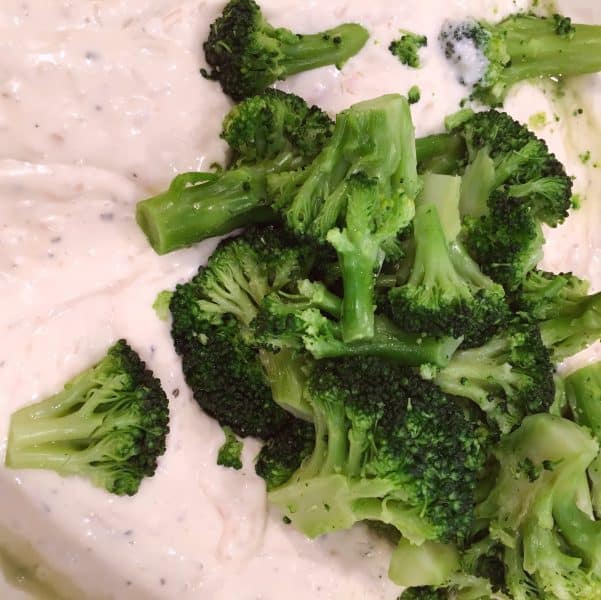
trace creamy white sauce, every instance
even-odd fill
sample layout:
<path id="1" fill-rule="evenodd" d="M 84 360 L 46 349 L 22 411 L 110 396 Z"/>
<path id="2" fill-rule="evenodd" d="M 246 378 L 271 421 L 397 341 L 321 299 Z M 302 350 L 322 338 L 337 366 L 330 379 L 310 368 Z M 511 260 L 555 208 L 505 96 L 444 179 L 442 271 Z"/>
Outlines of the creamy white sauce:
<path id="1" fill-rule="evenodd" d="M 137 497 L 115 498 L 76 478 L 64 479 L 50 472 L 0 470 L 0 543 L 17 555 L 19 546 L 35 548 L 36 559 L 24 557 L 29 570 L 51 584 L 66 578 L 67 598 L 302 600 L 307 598 L 373 600 L 395 598 L 398 591 L 386 578 L 389 548 L 361 527 L 311 542 L 284 524 L 278 515 L 267 510 L 263 483 L 253 473 L 257 442 L 245 442 L 245 467 L 240 473 L 215 466 L 216 452 L 223 439 L 219 427 L 199 410 L 184 383 L 166 323 L 159 321 L 150 306 L 158 292 L 190 277 L 214 246 L 213 242 L 160 258 L 151 251 L 133 220 L 134 202 L 166 186 L 175 173 L 207 166 L 224 158 L 224 146 L 218 137 L 221 119 L 230 106 L 217 85 L 200 78 L 202 40 L 223 2 L 168 0 L 3 0 L 0 10 L 0 418 L 0 458 L 4 455 L 9 417 L 14 410 L 58 390 L 67 378 L 97 360 L 114 339 L 126 336 L 160 378 L 170 397 L 172 422 L 167 451 L 154 478 L 145 481 Z M 365 49 L 340 72 L 333 68 L 302 74 L 279 85 L 334 113 L 359 100 L 420 85 L 422 100 L 412 108 L 419 136 L 441 129 L 443 116 L 455 110 L 466 92 L 445 62 L 436 40 L 442 21 L 469 16 L 495 18 L 526 5 L 526 1 L 425 0 L 421 2 L 261 0 L 267 18 L 300 32 L 320 30 L 345 20 L 362 22 L 373 34 Z M 575 176 L 583 207 L 564 226 L 550 232 L 544 266 L 558 270 L 572 269 L 601 288 L 601 242 L 598 237 L 600 174 L 591 164 L 601 160 L 600 117 L 593 112 L 601 100 L 601 77 L 586 77 L 575 81 L 569 94 L 558 102 L 532 85 L 522 85 L 508 98 L 507 110 L 525 121 L 534 112 L 547 112 L 549 124 L 540 131 Z M 401 27 L 428 35 L 429 47 L 422 52 L 423 68 L 415 71 L 401 65 L 386 49 Z M 585 0 L 564 5 L 576 19 L 601 22 L 601 10 Z M 19 598 L 22 594 L 0 581 L 0 598 Z M 589 148 L 593 157 L 582 166 L 576 155 Z M 599 355 L 597 347 L 585 353 L 584 360 Z M 571 116 L 577 105 L 585 110 L 580 117 Z"/>

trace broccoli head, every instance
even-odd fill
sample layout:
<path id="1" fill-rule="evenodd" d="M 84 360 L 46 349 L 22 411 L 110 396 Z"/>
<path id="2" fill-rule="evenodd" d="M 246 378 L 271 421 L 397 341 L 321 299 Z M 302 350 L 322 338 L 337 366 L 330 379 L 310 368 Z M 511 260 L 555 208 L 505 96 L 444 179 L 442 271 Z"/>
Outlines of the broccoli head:
<path id="1" fill-rule="evenodd" d="M 461 84 L 472 86 L 472 97 L 490 106 L 498 106 L 502 104 L 509 89 L 520 81 L 545 77 L 565 77 L 601 71 L 601 27 L 592 25 L 574 25 L 569 18 L 558 15 L 548 18 L 525 14 L 514 14 L 496 24 L 471 19 L 458 22 L 447 22 L 442 28 L 439 39 L 447 58 L 458 66 Z"/>
<path id="2" fill-rule="evenodd" d="M 415 254 L 410 276 L 404 285 L 390 289 L 389 300 L 394 319 L 403 330 L 437 336 L 464 337 L 464 346 L 478 345 L 486 341 L 507 318 L 509 313 L 503 288 L 484 275 L 480 269 L 463 248 L 458 238 L 460 231 L 459 196 L 461 179 L 457 177 L 427 173 L 424 177 L 423 191 L 417 202 L 416 214 L 413 223 Z"/>
<path id="3" fill-rule="evenodd" d="M 39 402 L 16 411 L 11 417 L 5 465 L 12 468 L 31 468 L 52 470 L 64 476 L 79 476 L 112 493 L 120 495 L 132 495 L 136 493 L 144 476 L 154 476 L 158 459 L 165 451 L 165 442 L 169 427 L 168 401 L 161 385 L 125 340 L 120 340 L 109 348 L 106 354 L 98 363 L 82 372 L 66 383 L 63 390 Z"/>
<path id="4" fill-rule="evenodd" d="M 171 301 L 172 335 L 176 351 L 181 355 L 186 380 L 203 410 L 239 435 L 252 435 L 262 438 L 268 438 L 288 423 L 291 417 L 272 400 L 272 389 L 277 390 L 286 397 L 277 396 L 276 400 L 286 405 L 299 401 L 294 392 L 299 386 L 279 384 L 285 378 L 295 382 L 302 374 L 291 361 L 289 370 L 285 361 L 271 361 L 266 352 L 264 361 L 253 343 L 249 327 L 266 293 L 283 288 L 310 270 L 313 252 L 305 246 L 296 244 L 274 227 L 249 229 L 240 237 L 224 241 L 191 281 L 177 287 Z"/>
<path id="5" fill-rule="evenodd" d="M 243 447 L 242 442 L 238 440 L 236 436 L 230 427 L 226 426 L 222 428 L 225 438 L 224 442 L 218 451 L 217 462 L 218 465 L 238 470 L 242 468 L 241 454 Z"/>
<path id="6" fill-rule="evenodd" d="M 413 68 L 420 68 L 419 50 L 423 47 L 427 47 L 427 36 L 416 34 L 408 31 L 404 31 L 399 39 L 393 40 L 389 46 L 389 50 L 393 56 L 396 56 L 400 61 L 403 64 Z"/>
<path id="7" fill-rule="evenodd" d="M 361 520 L 376 520 L 393 525 L 408 539 L 416 543 L 431 539 L 462 540 L 471 526 L 476 474 L 482 463 L 482 452 L 475 424 L 467 420 L 462 410 L 434 386 L 421 380 L 405 368 L 374 358 L 347 358 L 318 361 L 308 383 L 308 393 L 314 413 L 315 445 L 312 452 L 285 484 L 271 490 L 268 496 L 270 503 L 280 508 L 294 526 L 310 537 L 349 527 Z"/>
<path id="8" fill-rule="evenodd" d="M 138 203 L 135 218 L 155 251 L 161 255 L 208 238 L 225 234 L 243 226 L 278 220 L 269 205 L 265 181 L 268 174 L 300 168 L 310 163 L 331 135 L 333 124 L 327 115 L 316 107 L 309 107 L 301 97 L 270 89 L 259 96 L 252 97 L 233 107 L 224 119 L 222 136 L 232 147 L 233 161 L 229 169 L 212 173 L 198 172 L 184 173 L 174 178 L 168 190 Z"/>
<path id="9" fill-rule="evenodd" d="M 598 445 L 583 428 L 570 421 L 548 414 L 528 416 L 516 431 L 503 438 L 494 453 L 499 464 L 498 476 L 490 493 L 475 510 L 482 523 L 486 523 L 490 539 L 501 544 L 505 571 L 505 588 L 512 598 L 598 599 L 601 582 L 601 523 L 590 517 L 590 499 L 586 470 L 598 451 Z"/>
<path id="10" fill-rule="evenodd" d="M 480 407 L 493 427 L 502 433 L 506 433 L 517 427 L 526 415 L 549 411 L 555 396 L 554 371 L 549 352 L 543 344 L 536 325 L 513 323 L 493 337 L 483 346 L 459 351 L 454 354 L 449 364 L 434 375 L 434 380 L 447 394 L 470 399 Z"/>
<path id="11" fill-rule="evenodd" d="M 276 28 L 270 25 L 263 16 L 259 6 L 252 0 L 229 0 L 220 16 L 211 24 L 208 39 L 203 45 L 206 61 L 212 69 L 210 74 L 203 70 L 203 75 L 219 81 L 224 92 L 236 101 L 261 92 L 275 82 L 297 73 L 329 65 L 335 65 L 340 68 L 350 58 L 360 51 L 367 41 L 369 34 L 361 25 L 350 23 L 315 34 L 297 34 L 285 28 Z"/>

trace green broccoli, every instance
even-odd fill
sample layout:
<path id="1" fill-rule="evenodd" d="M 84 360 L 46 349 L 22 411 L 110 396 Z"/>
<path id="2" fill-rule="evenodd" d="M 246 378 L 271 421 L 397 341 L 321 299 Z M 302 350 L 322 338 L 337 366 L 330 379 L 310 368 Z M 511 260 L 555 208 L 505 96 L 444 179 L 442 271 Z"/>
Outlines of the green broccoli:
<path id="1" fill-rule="evenodd" d="M 464 346 L 480 345 L 485 342 L 508 317 L 509 313 L 503 288 L 484 275 L 463 248 L 458 238 L 461 229 L 459 209 L 459 200 L 461 179 L 457 177 L 427 173 L 424 177 L 423 193 L 417 199 L 416 213 L 413 224 L 415 255 L 409 278 L 404 285 L 392 289 L 389 293 L 389 300 L 395 321 L 404 330 L 437 336 L 464 337 Z"/>
<path id="2" fill-rule="evenodd" d="M 249 98 L 233 108 L 224 119 L 222 136 L 232 148 L 233 161 L 228 169 L 212 173 L 194 172 L 178 175 L 172 182 L 168 190 L 138 203 L 136 210 L 136 219 L 155 251 L 161 255 L 215 236 L 223 235 L 241 226 L 278 220 L 267 201 L 266 178 L 269 173 L 298 169 L 310 163 L 331 135 L 333 124 L 329 117 L 315 106 L 310 107 L 300 97 L 275 90 L 267 90 L 264 94 Z"/>
<path id="3" fill-rule="evenodd" d="M 249 327 L 264 296 L 272 291 L 281 289 L 307 274 L 313 261 L 313 251 L 272 227 L 248 229 L 241 237 L 225 240 L 190 282 L 177 286 L 170 305 L 172 317 L 172 336 L 176 351 L 181 355 L 184 374 L 196 400 L 205 412 L 241 436 L 252 435 L 266 440 L 291 421 L 287 410 L 303 412 L 302 388 L 304 375 L 301 355 L 292 361 L 284 354 L 272 357 L 267 351 L 259 352 L 253 343 Z"/>
<path id="4" fill-rule="evenodd" d="M 540 17 L 528 14 L 514 14 L 495 24 L 471 19 L 458 22 L 447 22 L 440 31 L 439 39 L 447 59 L 459 66 L 461 83 L 472 87 L 471 97 L 491 106 L 502 105 L 509 88 L 520 81 L 544 77 L 562 78 L 601 71 L 601 27 L 593 25 L 572 24 L 569 18 L 556 15 L 551 18 Z"/>
<path id="5" fill-rule="evenodd" d="M 304 302 L 298 299 L 299 293 L 292 296 L 292 302 L 287 294 L 275 293 L 264 298 L 261 308 L 251 326 L 255 343 L 272 352 L 290 351 L 295 352 L 306 350 L 316 359 L 356 356 L 374 356 L 411 366 L 419 366 L 426 363 L 445 367 L 462 340 L 447 337 L 437 338 L 402 331 L 384 315 L 376 314 L 374 324 L 374 335 L 370 338 L 347 343 L 342 339 L 342 327 L 339 319 L 342 312 L 343 302 L 332 293 L 328 293 L 326 303 L 320 295 L 317 300 L 310 295 Z"/>
<path id="6" fill-rule="evenodd" d="M 403 64 L 413 68 L 419 68 L 421 65 L 419 55 L 419 50 L 423 47 L 427 47 L 427 36 L 417 34 L 407 31 L 401 31 L 402 35 L 400 38 L 391 42 L 388 48 L 392 55 L 398 58 Z"/>
<path id="7" fill-rule="evenodd" d="M 268 495 L 269 502 L 278 507 L 297 529 L 311 537 L 350 527 L 360 520 L 376 520 L 393 525 L 409 540 L 417 544 L 427 540 L 462 541 L 471 527 L 476 475 L 482 464 L 483 458 L 477 426 L 466 418 L 462 409 L 433 385 L 421 380 L 409 370 L 380 359 L 356 358 L 317 361 L 306 389 L 314 412 L 315 444 L 313 451 L 285 484 L 271 489 Z"/>
<path id="8" fill-rule="evenodd" d="M 6 466 L 17 469 L 30 468 L 55 470 L 59 475 L 84 477 L 97 486 L 117 495 L 132 495 L 136 493 L 144 476 L 154 476 L 158 459 L 165 451 L 165 442 L 169 427 L 168 401 L 161 385 L 125 340 L 119 340 L 109 348 L 106 354 L 98 363 L 79 374 L 66 383 L 63 390 L 39 402 L 16 411 L 11 417 L 6 455 Z"/>
<path id="9" fill-rule="evenodd" d="M 338 114 L 332 137 L 311 165 L 302 171 L 280 174 L 268 178 L 268 190 L 286 219 L 289 228 L 297 234 L 321 243 L 328 241 L 334 246 L 340 258 L 344 293 L 342 323 L 344 340 L 348 342 L 373 336 L 375 305 L 373 295 L 375 277 L 386 255 L 399 254 L 397 236 L 409 223 L 413 215 L 413 201 L 418 189 L 413 126 L 408 103 L 401 95 L 391 94 L 357 104 Z"/>
<path id="10" fill-rule="evenodd" d="M 256 473 L 265 481 L 268 492 L 286 483 L 300 466 L 303 460 L 310 455 L 315 445 L 315 429 L 313 424 L 296 418 L 290 424 L 268 440 L 261 450 L 257 458 L 255 466 Z"/>
<path id="11" fill-rule="evenodd" d="M 350 58 L 359 52 L 368 40 L 369 34 L 362 26 L 352 23 L 344 24 L 329 30 L 313 34 L 296 34 L 286 28 L 274 28 L 264 18 L 258 5 L 252 0 L 230 0 L 223 9 L 222 13 L 211 25 L 208 39 L 203 45 L 206 61 L 212 69 L 210 73 L 202 71 L 203 76 L 219 81 L 224 92 L 236 101 L 261 92 L 275 82 L 294 74 L 329 65 L 336 65 L 339 69 Z"/>
<path id="12" fill-rule="evenodd" d="M 601 363 L 597 362 L 582 368 L 570 374 L 565 380 L 566 394 L 574 419 L 577 423 L 590 429 L 597 442 L 601 444 Z M 592 484 L 592 496 L 593 506 L 597 517 L 601 519 L 601 454 L 589 465 L 588 474 Z"/>
<path id="13" fill-rule="evenodd" d="M 549 352 L 543 344 L 536 325 L 513 323 L 497 334 L 482 346 L 456 352 L 448 365 L 434 374 L 434 381 L 445 393 L 469 399 L 476 403 L 485 414 L 489 422 L 503 434 L 516 428 L 526 415 L 549 411 L 555 396 L 554 371 Z M 422 369 L 424 376 L 430 377 L 429 369 Z"/>
<path id="14" fill-rule="evenodd" d="M 540 414 L 527 417 L 516 431 L 503 438 L 494 453 L 500 467 L 495 484 L 487 497 L 477 507 L 476 514 L 491 541 L 501 543 L 505 575 L 504 588 L 512 598 L 590 599 L 598 598 L 601 587 L 601 523 L 592 519 L 590 512 L 591 503 L 586 473 L 587 468 L 598 452 L 598 445 L 583 428 L 570 421 L 548 414 Z"/>
<path id="15" fill-rule="evenodd" d="M 238 470 L 242 468 L 241 454 L 243 447 L 243 443 L 238 440 L 231 428 L 227 426 L 223 426 L 222 429 L 225 436 L 225 440 L 223 444 L 219 449 L 217 459 L 217 463 L 218 465 Z"/>

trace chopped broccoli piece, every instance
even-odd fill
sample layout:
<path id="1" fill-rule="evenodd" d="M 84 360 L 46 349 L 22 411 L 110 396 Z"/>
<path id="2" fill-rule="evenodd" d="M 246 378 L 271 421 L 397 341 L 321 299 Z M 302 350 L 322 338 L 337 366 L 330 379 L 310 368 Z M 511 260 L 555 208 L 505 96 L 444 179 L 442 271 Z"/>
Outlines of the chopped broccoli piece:
<path id="1" fill-rule="evenodd" d="M 348 358 L 317 361 L 308 385 L 308 393 L 314 413 L 315 443 L 312 453 L 286 483 L 271 490 L 268 496 L 270 503 L 280 508 L 294 526 L 310 537 L 349 527 L 360 520 L 376 520 L 394 525 L 405 537 L 415 543 L 438 539 L 462 541 L 471 526 L 476 475 L 482 464 L 483 455 L 475 424 L 466 418 L 462 409 L 433 385 L 421 380 L 407 369 L 375 358 Z"/>
<path id="2" fill-rule="evenodd" d="M 508 90 L 519 81 L 544 77 L 562 78 L 601 71 L 601 27 L 593 25 L 573 25 L 569 18 L 556 15 L 551 18 L 540 17 L 528 14 L 514 14 L 496 24 L 470 19 L 458 22 L 447 22 L 442 28 L 439 39 L 447 58 L 461 67 L 465 64 L 475 72 L 462 76 L 461 82 L 472 87 L 472 97 L 490 106 L 502 105 Z M 475 70 L 473 65 L 481 65 L 481 69 Z"/>
<path id="3" fill-rule="evenodd" d="M 224 120 L 222 136 L 232 147 L 233 163 L 229 169 L 213 173 L 194 172 L 178 175 L 172 182 L 168 190 L 138 203 L 136 210 L 136 219 L 155 251 L 161 255 L 208 238 L 228 233 L 239 227 L 278 220 L 267 202 L 266 179 L 268 174 L 302 167 L 310 163 L 331 135 L 333 124 L 327 115 L 315 106 L 309 107 L 301 97 L 269 89 L 264 94 L 250 98 L 232 108 Z"/>
<path id="4" fill-rule="evenodd" d="M 165 442 L 169 427 L 168 401 L 161 385 L 125 340 L 120 340 L 109 348 L 106 354 L 98 363 L 79 374 L 66 383 L 63 390 L 37 403 L 18 410 L 11 416 L 5 465 L 15 469 L 30 468 L 53 470 L 64 476 L 81 476 L 97 486 L 117 495 L 135 495 L 144 477 L 154 475 L 158 459 L 165 451 Z"/>
<path id="5" fill-rule="evenodd" d="M 296 419 L 276 435 L 268 440 L 257 457 L 255 468 L 257 474 L 265 480 L 268 492 L 286 483 L 300 466 L 303 460 L 310 455 L 315 445 L 315 430 L 313 424 Z"/>
<path id="6" fill-rule="evenodd" d="M 421 93 L 420 89 L 417 85 L 413 85 L 408 91 L 407 95 L 407 99 L 410 105 L 415 104 L 420 101 L 421 97 Z"/>
<path id="7" fill-rule="evenodd" d="M 162 290 L 157 296 L 152 306 L 157 316 L 160 320 L 165 321 L 169 318 L 170 314 L 169 307 L 173 293 L 171 290 Z"/>
<path id="8" fill-rule="evenodd" d="M 545 319 L 539 323 L 543 342 L 551 351 L 555 361 L 559 362 L 583 350 L 591 344 L 601 339 L 601 292 L 591 295 L 585 295 L 572 302 L 568 313 Z"/>
<path id="9" fill-rule="evenodd" d="M 218 465 L 238 470 L 242 468 L 241 454 L 243 447 L 243 443 L 237 439 L 231 428 L 227 426 L 223 426 L 222 429 L 225 436 L 225 441 L 218 451 L 217 462 Z"/>
<path id="10" fill-rule="evenodd" d="M 601 522 L 595 521 L 590 517 L 590 498 L 586 473 L 587 468 L 598 452 L 598 445 L 583 428 L 570 421 L 548 414 L 539 414 L 527 417 L 516 431 L 502 439 L 494 453 L 499 463 L 499 472 L 492 490 L 476 510 L 477 516 L 486 527 L 490 540 L 501 544 L 505 575 L 504 587 L 512 598 L 597 599 L 601 583 L 600 558 Z M 535 470 L 524 469 L 523 464 L 533 465 Z"/>
<path id="11" fill-rule="evenodd" d="M 410 366 L 419 366 L 425 362 L 444 367 L 461 342 L 461 339 L 427 337 L 420 334 L 408 333 L 401 330 L 382 314 L 376 314 L 373 337 L 346 343 L 342 338 L 342 329 L 339 319 L 342 308 L 342 301 L 338 298 L 338 311 L 334 311 L 333 294 L 328 297 L 329 306 L 325 309 L 314 303 L 308 308 L 297 300 L 289 302 L 285 294 L 277 293 L 266 296 L 260 310 L 251 326 L 255 342 L 262 347 L 275 352 L 286 349 L 298 351 L 307 350 L 315 359 L 332 358 L 350 356 L 375 356 Z"/>
<path id="12" fill-rule="evenodd" d="M 184 374 L 196 400 L 205 412 L 241 436 L 252 435 L 266 440 L 290 422 L 291 416 L 276 403 L 294 409 L 300 400 L 296 394 L 298 378 L 302 373 L 297 362 L 271 360 L 267 352 L 259 352 L 254 346 L 249 327 L 265 294 L 280 289 L 306 275 L 312 263 L 313 250 L 295 242 L 282 232 L 270 227 L 250 229 L 240 237 L 224 241 L 191 281 L 177 287 L 171 302 L 172 336 L 176 350 L 182 357 Z M 274 390 L 280 392 L 273 397 Z"/>
<path id="13" fill-rule="evenodd" d="M 419 68 L 421 64 L 419 56 L 419 50 L 423 47 L 427 47 L 427 36 L 417 34 L 407 31 L 401 31 L 402 35 L 399 39 L 392 41 L 389 46 L 389 51 L 400 60 L 402 64 L 406 65 L 413 68 Z"/>
<path id="14" fill-rule="evenodd" d="M 360 51 L 367 41 L 370 34 L 361 26 L 353 23 L 344 24 L 329 30 L 313 34 L 296 34 L 286 28 L 274 28 L 264 18 L 258 5 L 252 0 L 230 0 L 224 8 L 221 14 L 211 25 L 208 39 L 203 45 L 206 61 L 212 69 L 210 73 L 203 71 L 203 75 L 219 81 L 224 92 L 236 101 L 261 92 L 275 82 L 294 74 L 329 65 L 336 65 L 339 69 L 349 59 Z"/>
<path id="15" fill-rule="evenodd" d="M 597 362 L 582 368 L 570 374 L 565 380 L 567 399 L 575 421 L 579 424 L 590 429 L 597 442 L 601 444 L 601 363 Z M 588 471 L 589 478 L 592 484 L 592 502 L 597 517 L 601 519 L 601 453 L 590 465 Z"/>
<path id="16" fill-rule="evenodd" d="M 537 326 L 515 323 L 497 334 L 481 347 L 457 351 L 447 366 L 434 375 L 434 380 L 445 393 L 470 399 L 477 404 L 486 415 L 489 422 L 503 434 L 516 428 L 526 415 L 548 411 L 554 400 L 555 390 L 552 365 L 549 352 L 543 344 Z"/>
<path id="17" fill-rule="evenodd" d="M 403 330 L 437 336 L 464 337 L 464 346 L 482 345 L 507 320 L 509 313 L 503 288 L 484 275 L 463 248 L 458 238 L 460 227 L 459 200 L 461 179 L 457 177 L 427 173 L 424 177 L 423 191 L 417 202 L 416 214 L 413 223 L 415 251 L 414 261 L 408 281 L 402 286 L 393 288 L 389 293 L 389 299 L 395 320 Z"/>
<path id="18" fill-rule="evenodd" d="M 401 95 L 391 94 L 354 105 L 337 115 L 333 136 L 312 164 L 303 171 L 277 175 L 268 178 L 268 189 L 278 200 L 276 205 L 283 213 L 290 229 L 298 235 L 308 237 L 318 242 L 330 242 L 339 254 L 344 288 L 344 304 L 342 322 L 344 339 L 348 342 L 373 336 L 375 305 L 373 295 L 375 277 L 386 255 L 398 253 L 397 236 L 409 223 L 413 215 L 413 201 L 418 189 L 413 126 L 408 103 Z"/>

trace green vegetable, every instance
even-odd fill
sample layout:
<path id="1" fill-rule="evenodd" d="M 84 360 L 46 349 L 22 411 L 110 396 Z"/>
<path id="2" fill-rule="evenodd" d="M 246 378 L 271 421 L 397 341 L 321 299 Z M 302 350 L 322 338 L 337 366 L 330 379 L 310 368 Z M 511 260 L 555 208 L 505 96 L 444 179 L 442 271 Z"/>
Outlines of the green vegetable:
<path id="1" fill-rule="evenodd" d="M 490 106 L 498 106 L 502 104 L 509 89 L 520 81 L 545 77 L 568 77 L 601 71 L 601 27 L 593 25 L 573 25 L 569 18 L 556 15 L 551 19 L 527 14 L 514 14 L 495 24 L 471 19 L 445 24 L 439 36 L 440 41 L 447 58 L 453 62 L 460 62 L 470 46 L 474 52 L 480 55 L 486 69 L 472 88 L 472 97 Z"/>
<path id="2" fill-rule="evenodd" d="M 227 426 L 223 426 L 222 429 L 225 436 L 225 441 L 218 451 L 217 462 L 218 465 L 231 468 L 238 470 L 242 468 L 241 454 L 243 447 L 243 443 L 238 440 L 231 428 Z"/>
<path id="3" fill-rule="evenodd" d="M 120 495 L 132 495 L 136 493 L 144 476 L 154 476 L 158 459 L 165 451 L 165 442 L 169 427 L 168 402 L 160 384 L 125 340 L 118 340 L 101 360 L 66 383 L 63 390 L 44 400 L 16 411 L 11 417 L 6 456 L 6 466 L 17 469 L 28 468 L 53 470 L 64 476 L 79 476 L 112 493 Z"/>
<path id="4" fill-rule="evenodd" d="M 219 81 L 224 92 L 237 101 L 261 92 L 276 81 L 297 73 L 329 65 L 335 65 L 339 68 L 365 45 L 369 36 L 368 32 L 358 24 L 344 24 L 329 30 L 313 34 L 296 34 L 286 28 L 274 28 L 264 18 L 258 5 L 252 0 L 230 0 L 224 8 L 221 15 L 211 24 L 208 39 L 203 45 L 206 61 L 212 69 L 210 73 L 202 72 L 205 76 Z"/>
<path id="5" fill-rule="evenodd" d="M 427 36 L 416 34 L 411 32 L 405 31 L 400 38 L 391 42 L 389 46 L 389 51 L 400 60 L 402 64 L 406 65 L 413 68 L 419 68 L 421 65 L 419 55 L 419 50 L 423 47 L 427 47 Z"/>

